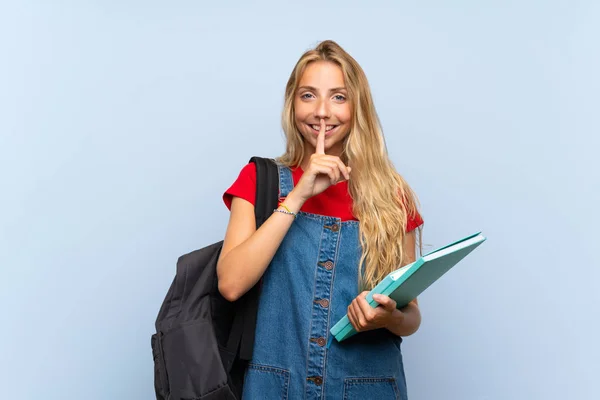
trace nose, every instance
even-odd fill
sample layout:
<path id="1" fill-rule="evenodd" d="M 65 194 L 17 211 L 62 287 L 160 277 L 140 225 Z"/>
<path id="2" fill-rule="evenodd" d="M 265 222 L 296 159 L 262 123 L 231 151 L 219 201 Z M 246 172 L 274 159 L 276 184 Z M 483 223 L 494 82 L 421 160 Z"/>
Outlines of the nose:
<path id="1" fill-rule="evenodd" d="M 330 109 L 329 104 L 326 98 L 322 98 L 320 99 L 319 99 L 316 105 L 314 112 L 314 116 L 318 119 L 328 119 L 330 116 Z"/>

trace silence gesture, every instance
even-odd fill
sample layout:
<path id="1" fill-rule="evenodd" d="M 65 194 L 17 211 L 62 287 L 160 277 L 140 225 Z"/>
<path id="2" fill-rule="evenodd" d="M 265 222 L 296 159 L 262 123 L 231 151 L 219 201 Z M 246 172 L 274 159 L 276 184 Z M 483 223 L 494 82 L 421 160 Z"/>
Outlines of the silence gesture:
<path id="1" fill-rule="evenodd" d="M 324 191 L 329 187 L 343 181 L 348 180 L 350 176 L 351 168 L 346 166 L 339 157 L 325 154 L 325 146 L 326 126 L 325 119 L 320 119 L 320 128 L 315 149 L 315 153 L 311 156 L 309 164 L 295 189 L 300 197 L 305 201 L 310 198 Z"/>

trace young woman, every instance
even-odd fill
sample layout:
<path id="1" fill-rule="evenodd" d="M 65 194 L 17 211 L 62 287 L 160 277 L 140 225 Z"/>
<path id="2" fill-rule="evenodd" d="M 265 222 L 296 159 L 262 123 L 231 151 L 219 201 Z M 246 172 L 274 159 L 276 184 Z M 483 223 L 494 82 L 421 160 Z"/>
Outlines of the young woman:
<path id="1" fill-rule="evenodd" d="M 421 319 L 417 299 L 402 309 L 397 309 L 394 301 L 386 296 L 374 296 L 380 306 L 373 308 L 366 303 L 365 294 L 390 272 L 414 260 L 423 220 L 417 210 L 415 194 L 394 168 L 388 157 L 383 136 L 365 74 L 356 61 L 334 41 L 326 41 L 301 56 L 292 72 L 286 87 L 282 122 L 287 141 L 285 153 L 279 159 L 281 204 L 257 231 L 253 211 L 256 171 L 253 163 L 245 166 L 236 180 L 222 197 L 232 212 L 217 270 L 220 291 L 230 302 L 238 299 L 263 277 L 253 357 L 246 374 L 244 389 L 244 399 L 407 399 L 407 392 L 400 346 L 402 338 L 417 332 Z M 347 313 L 358 334 L 340 343 L 334 341 L 328 349 L 329 329 Z"/>

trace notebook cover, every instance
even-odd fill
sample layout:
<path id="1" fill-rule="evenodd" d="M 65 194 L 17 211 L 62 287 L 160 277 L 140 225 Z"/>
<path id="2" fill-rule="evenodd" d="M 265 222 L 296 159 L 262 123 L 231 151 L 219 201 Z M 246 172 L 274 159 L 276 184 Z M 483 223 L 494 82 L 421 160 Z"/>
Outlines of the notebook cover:
<path id="1" fill-rule="evenodd" d="M 486 240 L 482 235 L 480 240 L 436 259 L 426 261 L 426 257 L 437 252 L 478 236 L 479 232 L 435 250 L 421 257 L 413 263 L 391 273 L 385 278 L 372 290 L 366 296 L 367 303 L 374 307 L 379 304 L 371 297 L 377 293 L 386 295 L 395 300 L 398 308 L 402 308 L 419 295 L 478 246 Z M 346 314 L 329 331 L 339 342 L 352 336 L 356 333 Z M 396 280 L 391 277 L 403 268 L 405 272 Z"/>

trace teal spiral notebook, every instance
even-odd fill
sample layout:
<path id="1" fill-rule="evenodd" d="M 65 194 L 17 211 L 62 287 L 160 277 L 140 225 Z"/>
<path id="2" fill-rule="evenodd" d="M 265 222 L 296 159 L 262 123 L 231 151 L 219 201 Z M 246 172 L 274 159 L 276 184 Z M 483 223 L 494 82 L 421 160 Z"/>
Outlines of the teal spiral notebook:
<path id="1" fill-rule="evenodd" d="M 373 294 L 381 294 L 386 295 L 395 300 L 398 308 L 402 308 L 419 295 L 487 239 L 479 232 L 435 250 L 421 257 L 414 262 L 388 274 L 378 285 L 367 294 L 366 300 L 373 308 L 377 307 L 378 303 L 372 298 Z M 330 333 L 339 342 L 352 336 L 357 333 L 351 324 L 346 314 L 330 329 Z"/>

